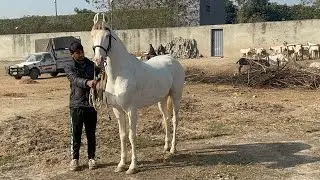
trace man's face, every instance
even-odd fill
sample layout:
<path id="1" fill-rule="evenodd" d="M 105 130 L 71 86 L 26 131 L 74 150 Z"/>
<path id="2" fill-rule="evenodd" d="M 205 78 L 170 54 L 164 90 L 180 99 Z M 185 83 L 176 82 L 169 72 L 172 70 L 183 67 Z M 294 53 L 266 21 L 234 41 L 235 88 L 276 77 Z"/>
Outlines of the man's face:
<path id="1" fill-rule="evenodd" d="M 73 59 L 77 60 L 75 61 L 80 61 L 80 62 L 84 60 L 84 52 L 81 50 L 77 50 L 79 51 L 75 51 L 72 55 Z"/>

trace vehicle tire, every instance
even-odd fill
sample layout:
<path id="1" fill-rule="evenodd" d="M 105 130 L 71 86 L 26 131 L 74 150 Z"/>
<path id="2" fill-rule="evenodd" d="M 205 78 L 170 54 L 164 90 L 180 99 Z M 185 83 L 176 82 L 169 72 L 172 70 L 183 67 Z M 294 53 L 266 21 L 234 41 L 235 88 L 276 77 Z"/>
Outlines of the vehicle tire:
<path id="1" fill-rule="evenodd" d="M 21 79 L 23 77 L 19 75 L 17 75 L 13 77 L 16 79 Z"/>
<path id="2" fill-rule="evenodd" d="M 9 73 L 10 68 L 9 67 L 5 67 L 6 74 L 10 74 Z"/>
<path id="3" fill-rule="evenodd" d="M 29 73 L 30 78 L 34 80 L 34 79 L 38 79 L 39 73 L 40 72 L 36 69 L 31 69 Z"/>
<path id="4" fill-rule="evenodd" d="M 55 77 L 60 73 L 56 72 L 52 72 L 54 73 L 50 73 L 50 75 L 53 77 Z"/>

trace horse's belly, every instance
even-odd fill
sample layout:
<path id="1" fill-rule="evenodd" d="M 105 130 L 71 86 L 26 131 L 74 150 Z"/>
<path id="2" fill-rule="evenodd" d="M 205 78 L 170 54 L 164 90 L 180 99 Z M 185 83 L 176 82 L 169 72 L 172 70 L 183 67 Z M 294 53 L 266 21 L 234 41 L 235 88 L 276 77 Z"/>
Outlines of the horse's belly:
<path id="1" fill-rule="evenodd" d="M 142 98 L 138 98 L 136 99 L 136 103 L 138 107 L 139 108 L 140 108 L 152 105 L 164 99 L 168 94 L 169 93 L 164 93 L 160 95 L 144 95 L 140 97 Z"/>
<path id="2" fill-rule="evenodd" d="M 109 94 L 107 97 L 108 104 L 112 105 L 114 107 L 123 108 L 121 109 L 126 109 L 130 107 L 134 106 L 140 109 L 140 108 L 152 105 L 164 99 L 168 94 L 168 92 L 165 92 L 157 94 L 151 92 L 149 93 L 135 94 L 137 93 L 129 94 L 115 95 Z M 146 92 L 148 91 L 143 91 Z"/>

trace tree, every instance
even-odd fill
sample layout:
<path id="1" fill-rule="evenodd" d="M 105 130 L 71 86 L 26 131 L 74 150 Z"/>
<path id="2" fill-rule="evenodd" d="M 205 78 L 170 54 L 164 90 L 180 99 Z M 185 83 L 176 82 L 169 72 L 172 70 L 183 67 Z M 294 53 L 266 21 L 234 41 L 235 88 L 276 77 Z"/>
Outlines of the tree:
<path id="1" fill-rule="evenodd" d="M 85 0 L 87 3 L 92 4 L 95 8 L 99 10 L 103 10 L 107 11 L 109 10 L 110 0 Z"/>
<path id="2" fill-rule="evenodd" d="M 268 0 L 237 0 L 239 9 L 237 13 L 237 22 L 240 23 L 247 23 L 258 22 L 262 22 L 266 20 L 266 7 L 268 3 Z"/>
<path id="3" fill-rule="evenodd" d="M 295 20 L 311 19 L 318 18 L 320 17 L 319 10 L 316 6 L 306 6 L 299 4 L 301 5 L 295 5 L 291 7 L 293 18 Z"/>
<path id="4" fill-rule="evenodd" d="M 197 20 L 198 16 L 197 9 L 194 8 L 194 4 L 195 6 L 194 0 L 113 0 L 111 4 L 109 0 L 84 0 L 90 4 L 94 5 L 97 9 L 104 11 L 108 11 L 111 9 L 109 8 L 112 4 L 112 10 L 124 10 L 141 9 L 162 8 L 173 8 L 177 9 L 178 15 L 178 17 L 176 17 L 176 21 L 177 19 L 179 25 L 196 25 L 195 22 L 200 23 Z"/>
<path id="5" fill-rule="evenodd" d="M 88 3 L 91 4 L 97 8 L 97 9 L 104 10 L 108 11 L 110 8 L 108 8 L 112 5 L 114 9 L 143 9 L 148 8 L 167 7 L 175 7 L 185 0 L 113 0 L 111 4 L 111 1 L 109 0 L 84 0 Z"/>
<path id="6" fill-rule="evenodd" d="M 280 21 L 293 20 L 294 18 L 293 12 L 291 7 L 287 5 L 282 5 L 275 3 L 269 3 L 266 7 L 266 15 L 265 17 L 266 21 Z"/>
<path id="7" fill-rule="evenodd" d="M 226 2 L 226 24 L 235 24 L 237 20 L 237 14 L 238 8 L 232 1 L 228 0 Z"/>
<path id="8" fill-rule="evenodd" d="M 83 8 L 85 9 L 80 9 L 76 7 L 75 9 L 74 7 L 74 12 L 78 13 L 76 14 L 89 13 L 95 13 L 91 10 L 87 9 Z"/>
<path id="9" fill-rule="evenodd" d="M 301 5 L 305 6 L 307 5 L 311 6 L 309 5 L 314 5 L 317 0 L 300 0 Z"/>

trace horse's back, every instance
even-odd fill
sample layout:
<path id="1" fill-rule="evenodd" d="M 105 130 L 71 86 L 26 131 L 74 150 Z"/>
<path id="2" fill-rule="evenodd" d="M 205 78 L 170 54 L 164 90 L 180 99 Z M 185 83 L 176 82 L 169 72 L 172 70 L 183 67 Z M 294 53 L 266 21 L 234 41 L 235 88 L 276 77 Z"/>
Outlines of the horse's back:
<path id="1" fill-rule="evenodd" d="M 166 71 L 170 74 L 171 74 L 173 82 L 172 85 L 172 90 L 177 91 L 182 91 L 184 84 L 185 76 L 185 72 L 183 67 L 179 61 L 175 58 L 170 55 L 160 55 L 152 58 L 148 61 L 145 63 L 156 69 Z"/>
<path id="2" fill-rule="evenodd" d="M 165 68 L 173 68 L 173 70 L 184 70 L 182 66 L 178 60 L 170 55 L 158 55 L 160 56 L 156 56 L 148 60 L 146 63 L 154 68 L 158 69 Z"/>

